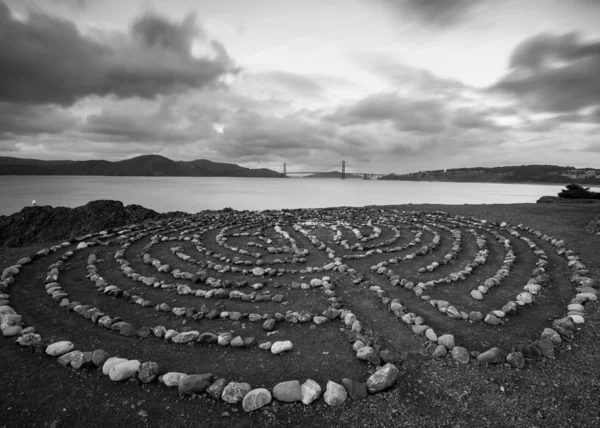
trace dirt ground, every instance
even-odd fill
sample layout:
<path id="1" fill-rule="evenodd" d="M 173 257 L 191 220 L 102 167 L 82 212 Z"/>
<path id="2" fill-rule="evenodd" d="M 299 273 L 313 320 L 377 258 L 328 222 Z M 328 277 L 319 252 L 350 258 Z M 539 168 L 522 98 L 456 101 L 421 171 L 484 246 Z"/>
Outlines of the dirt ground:
<path id="1" fill-rule="evenodd" d="M 164 385 L 144 385 L 135 380 L 116 384 L 96 370 L 73 370 L 62 367 L 53 358 L 16 346 L 13 339 L 0 337 L 0 427 L 140 426 L 207 427 L 299 426 L 382 427 L 462 426 L 527 427 L 600 426 L 600 342 L 600 313 L 597 302 L 586 304 L 586 317 L 573 342 L 560 345 L 555 359 L 546 358 L 519 371 L 505 364 L 491 366 L 475 364 L 461 365 L 449 358 L 431 358 L 432 346 L 392 316 L 372 293 L 336 274 L 343 302 L 366 324 L 378 346 L 393 349 L 402 355 L 402 376 L 393 389 L 357 402 L 349 400 L 339 407 L 330 407 L 321 400 L 311 405 L 274 403 L 248 415 L 239 405 L 229 405 L 206 396 L 182 397 Z M 214 372 L 225 377 L 269 388 L 281 380 L 314 378 L 318 383 L 349 377 L 363 382 L 371 369 L 357 359 L 335 322 L 311 329 L 281 322 L 275 337 L 288 338 L 297 346 L 291 354 L 276 358 L 257 348 L 227 351 L 207 346 L 176 346 L 154 339 L 132 340 L 96 326 L 58 307 L 39 286 L 55 253 L 24 270 L 9 290 L 13 307 L 44 336 L 56 340 L 67 337 L 83 349 L 103 348 L 113 355 L 152 355 L 163 371 Z M 404 210 L 442 211 L 500 222 L 521 223 L 561 239 L 582 257 L 593 278 L 600 279 L 600 237 L 585 230 L 592 219 L 600 214 L 600 206 L 515 204 L 511 205 L 413 205 L 389 207 Z M 544 326 L 550 326 L 553 318 L 566 314 L 566 305 L 574 293 L 565 263 L 547 243 L 538 243 L 548 253 L 554 286 L 528 311 L 524 311 L 501 328 L 458 322 L 423 307 L 423 316 L 440 331 L 454 332 L 459 344 L 480 352 L 491 346 L 509 346 L 519 341 L 535 340 Z M 61 284 L 72 298 L 101 306 L 104 311 L 121 315 L 137 327 L 161 325 L 180 330 L 191 325 L 155 312 L 153 308 L 133 308 L 123 299 L 105 299 L 86 277 L 85 263 L 90 252 L 77 252 L 61 275 Z M 116 267 L 113 247 L 93 247 L 98 256 L 98 269 L 112 283 L 158 303 L 165 302 L 172 307 L 189 305 L 189 297 L 132 284 Z M 520 240 L 511 239 L 518 259 L 505 287 L 480 303 L 469 301 L 464 303 L 483 310 L 496 306 L 525 284 L 536 258 Z M 285 292 L 289 307 L 323 311 L 323 299 L 312 290 L 289 290 L 273 287 L 274 282 L 290 282 L 299 275 L 287 275 L 269 280 L 264 289 Z M 489 236 L 489 263 L 478 268 L 468 283 L 451 294 L 462 294 L 495 272 L 504 257 L 501 246 L 495 246 Z M 449 249 L 448 236 L 441 229 L 442 246 L 408 266 L 413 278 L 430 279 L 451 271 L 446 265 L 433 273 L 417 274 L 415 269 L 435 260 Z M 260 326 L 242 322 L 226 327 L 200 321 L 192 327 L 203 332 L 227 327 L 237 334 L 268 340 Z M 370 266 L 390 256 L 347 261 L 349 266 L 366 273 L 373 283 L 393 292 L 385 278 L 369 270 Z M 45 247 L 41 244 L 25 248 L 6 248 L 0 251 L 0 267 L 10 266 L 22 257 Z M 171 254 L 168 242 L 154 246 L 153 255 L 175 267 L 186 265 Z M 456 261 L 459 265 L 473 256 L 476 244 L 468 234 L 463 234 L 464 257 Z M 402 300 L 417 314 L 422 303 L 412 293 L 402 293 Z M 271 302 L 259 302 L 252 311 L 271 312 L 284 309 Z M 142 274 L 160 276 L 153 267 L 137 263 L 134 268 Z M 132 262 L 139 255 L 145 242 L 140 241 L 128 249 Z M 325 260 L 318 251 L 307 260 L 312 265 L 322 264 Z M 226 300 L 226 310 L 244 310 L 242 304 Z M 411 240 L 410 230 L 404 230 L 399 244 Z M 432 298 L 443 298 L 445 290 L 432 292 Z M 183 245 L 188 255 L 193 253 L 193 245 Z M 302 248 L 311 246 L 298 238 Z"/>

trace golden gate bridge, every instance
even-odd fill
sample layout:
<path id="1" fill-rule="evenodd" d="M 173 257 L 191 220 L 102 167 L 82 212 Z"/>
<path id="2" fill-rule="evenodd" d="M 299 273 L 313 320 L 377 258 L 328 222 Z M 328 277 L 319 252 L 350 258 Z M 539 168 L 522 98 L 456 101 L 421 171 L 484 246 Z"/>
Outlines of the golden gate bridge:
<path id="1" fill-rule="evenodd" d="M 341 165 L 341 178 L 342 180 L 346 179 L 346 176 L 354 176 L 361 177 L 364 179 L 378 179 L 388 174 L 379 173 L 363 172 L 347 172 L 346 169 L 347 167 L 352 168 L 352 165 L 347 164 L 345 160 L 342 160 Z M 332 173 L 336 173 L 339 171 L 287 171 L 287 163 L 283 163 L 282 177 L 286 177 L 290 175 L 298 175 L 317 174 Z"/>

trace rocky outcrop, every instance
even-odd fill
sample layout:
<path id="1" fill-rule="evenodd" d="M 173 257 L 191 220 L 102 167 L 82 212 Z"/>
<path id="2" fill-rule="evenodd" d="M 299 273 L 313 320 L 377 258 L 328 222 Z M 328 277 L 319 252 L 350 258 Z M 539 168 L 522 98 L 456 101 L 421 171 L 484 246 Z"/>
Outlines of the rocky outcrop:
<path id="1" fill-rule="evenodd" d="M 142 222 L 149 220 L 158 220 L 166 218 L 184 216 L 189 214 L 181 212 L 160 213 L 137 205 L 124 206 L 122 202 L 111 200 L 97 200 L 76 208 L 44 206 L 33 206 L 25 207 L 19 212 L 9 216 L 0 216 L 0 246 L 9 246 L 13 247 L 26 246 L 35 243 L 50 242 L 58 240 L 67 240 L 90 233 Z"/>

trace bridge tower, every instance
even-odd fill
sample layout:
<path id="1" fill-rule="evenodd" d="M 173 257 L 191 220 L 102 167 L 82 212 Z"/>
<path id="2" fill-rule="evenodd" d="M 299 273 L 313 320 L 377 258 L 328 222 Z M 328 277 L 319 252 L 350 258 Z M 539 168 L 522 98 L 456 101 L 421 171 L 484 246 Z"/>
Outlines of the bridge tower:
<path id="1" fill-rule="evenodd" d="M 286 165 L 287 167 L 286 163 L 283 163 L 283 177 L 286 177 L 287 172 L 286 171 Z"/>
<path id="2" fill-rule="evenodd" d="M 345 169 L 346 163 L 344 159 L 342 162 L 342 167 L 341 178 L 343 181 L 346 177 Z"/>

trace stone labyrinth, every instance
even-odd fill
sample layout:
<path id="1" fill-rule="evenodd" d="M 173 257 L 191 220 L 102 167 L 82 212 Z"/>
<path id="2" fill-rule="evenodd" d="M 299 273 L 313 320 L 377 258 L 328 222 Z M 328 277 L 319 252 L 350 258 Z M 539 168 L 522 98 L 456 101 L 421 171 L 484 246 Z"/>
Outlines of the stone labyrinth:
<path id="1" fill-rule="evenodd" d="M 360 399 L 394 386 L 401 376 L 403 360 L 417 354 L 467 364 L 505 363 L 518 368 L 555 355 L 585 321 L 585 305 L 597 297 L 596 285 L 581 259 L 560 240 L 528 227 L 436 212 L 413 212 L 364 208 L 348 209 L 241 212 L 226 210 L 95 233 L 38 252 L 3 270 L 0 286 L 0 318 L 3 335 L 21 345 L 57 358 L 58 363 L 73 370 L 98 370 L 115 382 L 127 380 L 176 388 L 180 394 L 202 394 L 253 411 L 275 400 L 308 404 L 322 397 L 329 406 Z"/>

